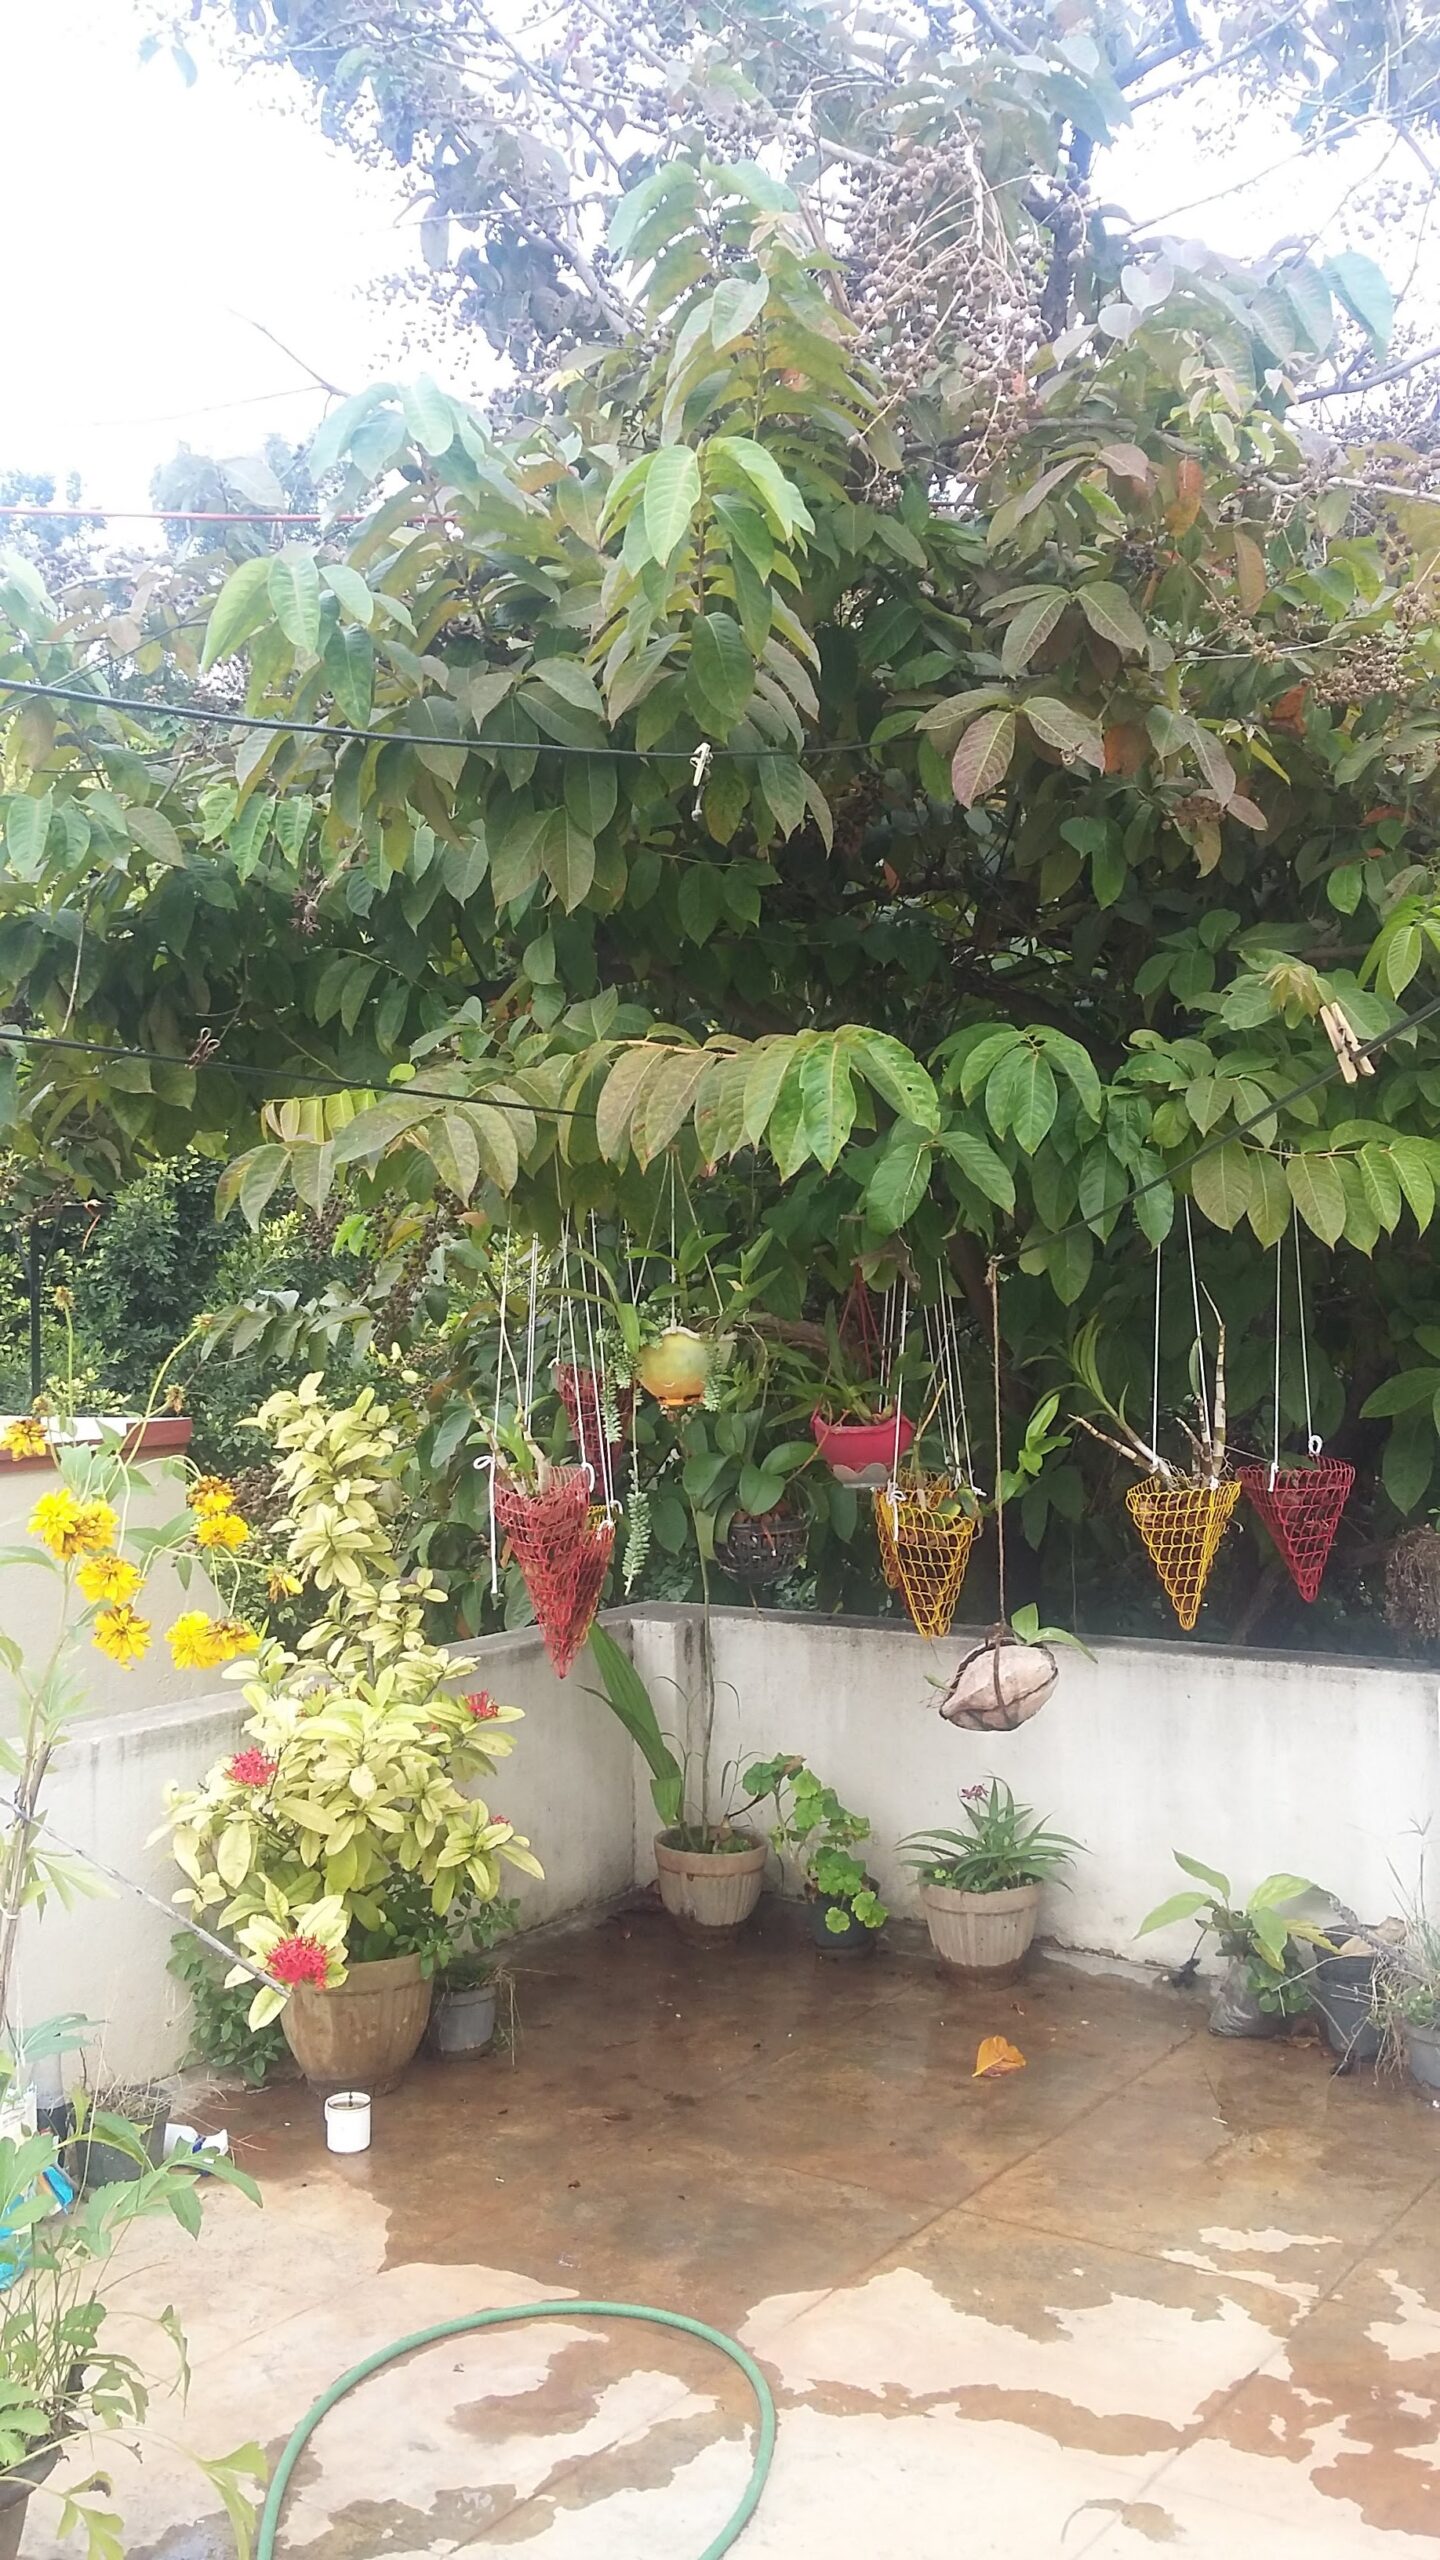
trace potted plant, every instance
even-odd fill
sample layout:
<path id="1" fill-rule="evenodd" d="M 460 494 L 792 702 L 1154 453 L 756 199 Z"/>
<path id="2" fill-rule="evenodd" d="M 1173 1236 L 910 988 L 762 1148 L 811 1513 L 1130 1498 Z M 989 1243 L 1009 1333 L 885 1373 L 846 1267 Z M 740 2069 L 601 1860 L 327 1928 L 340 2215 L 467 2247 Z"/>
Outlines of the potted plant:
<path id="1" fill-rule="evenodd" d="M 1332 1941 L 1307 1915 L 1292 1908 L 1317 1892 L 1306 1879 L 1280 1871 L 1261 1880 L 1245 1903 L 1236 1905 L 1229 1879 L 1182 1853 L 1173 1852 L 1176 1864 L 1202 1888 L 1182 1891 L 1151 1911 L 1139 1926 L 1137 1937 L 1188 1918 L 1198 1921 L 1197 1943 L 1182 1972 L 1192 1979 L 1204 1941 L 1213 1934 L 1226 1966 L 1210 2012 L 1210 2032 L 1227 2036 L 1262 2037 L 1284 2032 L 1290 2019 L 1311 2007 L 1314 1970 L 1305 1948 L 1331 1949 Z"/>
<path id="2" fill-rule="evenodd" d="M 449 1941 L 439 1961 L 433 2021 L 434 2049 L 446 2057 L 464 2057 L 485 2052 L 494 2040 L 503 1968 L 494 1951 L 518 1926 L 519 1909 L 514 1899 L 501 1898 L 473 1906 Z"/>
<path id="3" fill-rule="evenodd" d="M 1057 1881 L 1081 1846 L 1018 1803 L 1008 1785 L 994 1777 L 961 1790 L 960 1803 L 965 1828 L 913 1835 L 901 1844 L 920 1883 L 921 1899 L 932 1946 L 943 1963 L 968 1976 L 991 1983 L 1013 1980 L 1021 1972 L 1036 1932 L 1043 1888 Z"/>
<path id="4" fill-rule="evenodd" d="M 125 2160 L 125 2178 L 98 2188 L 81 2212 L 52 2209 L 68 2194 L 59 2142 L 47 2132 L 0 2136 L 0 2232 L 7 2236 L 0 2304 L 0 2560 L 16 2560 L 32 2501 L 54 2499 L 58 2530 L 88 2532 L 92 2551 L 120 2551 L 122 2524 L 108 2501 L 114 2450 L 138 2450 L 154 2380 L 131 2350 L 111 2343 L 105 2334 L 109 2308 L 102 2292 L 119 2245 L 138 2221 L 169 2214 L 195 2235 L 201 2228 L 200 2170 L 191 2159 L 152 2164 L 142 2129 L 97 2114 L 92 2133 Z M 199 2466 L 226 2507 L 242 2560 L 252 2546 L 254 2514 L 242 2483 L 266 2478 L 267 2459 L 254 2444 Z M 88 2437 L 106 2438 L 104 2465 L 77 2481 L 68 2471 L 63 2490 L 49 2485 L 60 2455 Z M 17 2054 L 0 2059 L 0 2101 L 37 2057 L 44 2031 Z M 204 2170 L 259 2203 L 256 2187 L 230 2160 L 210 2156 Z M 184 2343 L 169 2312 L 162 2320 L 177 2358 L 177 2381 L 184 2377 Z"/>
<path id="5" fill-rule="evenodd" d="M 164 2156 L 164 2145 L 171 2112 L 169 2093 L 157 2083 L 132 2087 L 102 2085 L 77 2115 L 76 2134 L 65 2151 L 64 2168 L 78 2189 L 90 2191 L 109 2184 L 137 2179 L 146 2167 L 158 2166 Z M 127 2138 L 117 2143 L 106 2138 L 102 2126 L 111 2118 L 125 2125 Z"/>
<path id="6" fill-rule="evenodd" d="M 220 1924 L 267 1977 L 250 2004 L 253 2028 L 278 2016 L 303 2075 L 319 2090 L 390 2088 L 418 2048 L 429 2016 L 433 1967 L 451 1929 L 470 1909 L 499 1895 L 503 1863 L 532 1876 L 541 1872 L 523 1835 L 468 1788 L 512 1748 L 506 1728 L 520 1716 L 483 1693 L 455 1693 L 456 1660 L 425 1636 L 425 1612 L 444 1596 L 427 1571 L 402 1579 L 385 1522 L 400 1461 L 399 1434 L 369 1388 L 348 1409 L 330 1411 L 314 1378 L 269 1400 L 257 1418 L 283 1455 L 278 1474 L 287 1498 L 286 1551 L 292 1578 L 327 1596 L 324 1612 L 293 1649 L 265 1642 L 246 1684 L 245 1747 L 216 1765 L 200 1789 L 168 1791 L 170 1846 L 186 1880 L 178 1900 L 197 1914 L 217 1909 Z"/>
<path id="7" fill-rule="evenodd" d="M 701 1943 L 718 1943 L 733 1937 L 751 1916 L 761 1895 L 768 1852 L 765 1839 L 736 1822 L 724 1802 L 711 1811 L 707 1750 L 699 1752 L 700 1802 L 686 1806 L 686 1771 L 663 1736 L 654 1704 L 643 1678 L 604 1627 L 592 1627 L 589 1644 L 603 1685 L 600 1693 L 640 1749 L 651 1772 L 651 1793 L 662 1825 L 654 1844 L 660 1899 L 682 1935 Z M 708 1682 L 710 1655 L 707 1624 L 702 1639 Z"/>
<path id="8" fill-rule="evenodd" d="M 875 1883 L 855 1850 L 872 1835 L 869 1820 L 847 1809 L 835 1793 L 797 1755 L 781 1755 L 746 1770 L 743 1783 L 752 1802 L 773 1797 L 778 1817 L 769 1837 L 778 1854 L 794 1856 L 803 1876 L 812 1937 L 819 1951 L 828 1956 L 852 1955 L 872 1951 L 888 1915 Z"/>
<path id="9" fill-rule="evenodd" d="M 809 1424 L 821 1458 L 841 1484 L 855 1490 L 878 1491 L 897 1475 L 914 1441 L 916 1429 L 900 1408 L 901 1358 L 897 1356 L 884 1383 L 869 1365 L 879 1357 L 879 1347 L 842 1330 L 831 1310 L 826 1317 L 827 1362 L 823 1389 Z"/>

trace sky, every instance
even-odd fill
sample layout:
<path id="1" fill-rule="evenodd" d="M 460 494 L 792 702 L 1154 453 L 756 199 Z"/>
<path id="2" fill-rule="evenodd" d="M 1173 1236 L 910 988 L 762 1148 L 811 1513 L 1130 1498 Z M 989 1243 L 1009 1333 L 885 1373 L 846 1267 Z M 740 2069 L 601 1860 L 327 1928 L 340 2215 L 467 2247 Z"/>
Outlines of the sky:
<path id="1" fill-rule="evenodd" d="M 137 55 L 147 19 L 135 0 L 51 0 L 46 8 L 10 11 L 6 28 L 7 137 L 0 163 L 0 206 L 7 236 L 27 252 L 6 262 L 5 315 L 12 360 L 0 385 L 0 467 L 81 473 L 86 495 L 101 507 L 146 507 L 151 471 L 182 443 L 220 458 L 254 452 L 271 430 L 303 441 L 326 405 L 306 366 L 348 391 L 386 367 L 390 324 L 368 294 L 376 279 L 413 262 L 416 225 L 398 178 L 366 170 L 322 137 L 295 83 L 276 70 L 236 75 L 197 43 L 198 78 L 189 87 L 166 53 L 143 65 Z M 1369 134 L 1318 164 L 1299 166 L 1282 119 L 1250 111 L 1236 146 L 1196 134 L 1194 97 L 1183 96 L 1146 123 L 1145 140 L 1123 139 L 1100 169 L 1104 190 L 1142 219 L 1161 218 L 1256 171 L 1262 180 L 1174 222 L 1244 257 L 1275 240 L 1322 232 L 1321 248 L 1342 246 L 1350 223 L 1334 211 L 1388 145 Z M 1402 280 L 1410 264 L 1412 234 L 1402 222 L 1390 239 L 1360 241 Z M 477 338 L 453 387 L 482 392 L 489 353 Z M 260 333 L 263 326 L 295 352 L 289 356 Z"/>

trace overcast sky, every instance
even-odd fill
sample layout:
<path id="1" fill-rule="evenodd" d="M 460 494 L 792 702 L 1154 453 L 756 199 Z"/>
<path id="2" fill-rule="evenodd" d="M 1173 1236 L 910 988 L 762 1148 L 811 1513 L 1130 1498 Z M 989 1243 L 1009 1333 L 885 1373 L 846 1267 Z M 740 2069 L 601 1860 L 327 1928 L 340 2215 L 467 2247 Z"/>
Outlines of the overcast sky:
<path id="1" fill-rule="evenodd" d="M 139 64 L 143 19 L 131 0 L 48 0 L 47 7 L 6 12 L 7 131 L 0 180 L 6 237 L 24 249 L 6 260 L 5 319 L 12 355 L 0 384 L 0 466 L 82 474 L 86 493 L 99 505 L 145 507 L 151 470 L 182 442 L 220 457 L 253 451 L 272 429 L 300 441 L 315 427 L 325 402 L 303 371 L 251 325 L 260 321 L 336 384 L 353 389 L 387 361 L 385 316 L 367 297 L 374 279 L 412 262 L 415 233 L 399 188 L 323 141 L 295 84 L 266 71 L 237 80 L 198 47 L 199 78 L 188 88 L 167 55 Z M 1350 225 L 1334 210 L 1388 145 L 1371 135 L 1319 163 L 1297 166 L 1294 139 L 1279 117 L 1246 116 L 1243 144 L 1220 153 L 1194 133 L 1194 99 L 1183 96 L 1110 156 L 1101 183 L 1138 218 L 1162 217 L 1249 172 L 1273 173 L 1175 223 L 1241 256 L 1328 225 L 1322 246 L 1341 246 Z M 1383 263 L 1403 282 L 1411 251 L 1402 231 L 1380 248 Z M 459 389 L 483 388 L 487 351 L 479 340 Z"/>

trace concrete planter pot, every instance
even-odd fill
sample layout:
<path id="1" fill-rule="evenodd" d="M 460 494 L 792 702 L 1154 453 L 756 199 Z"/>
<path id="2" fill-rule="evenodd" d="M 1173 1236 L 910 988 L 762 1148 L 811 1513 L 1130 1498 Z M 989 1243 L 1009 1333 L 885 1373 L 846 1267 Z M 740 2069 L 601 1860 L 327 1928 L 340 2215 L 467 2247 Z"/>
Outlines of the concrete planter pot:
<path id="1" fill-rule="evenodd" d="M 435 2050 L 445 2057 L 465 2057 L 485 2053 L 493 2041 L 496 2026 L 498 1994 L 494 1981 L 458 1988 L 447 1988 L 442 1979 L 431 2022 L 431 2039 Z"/>
<path id="2" fill-rule="evenodd" d="M 683 1935 L 699 1942 L 713 1943 L 731 1939 L 752 1915 L 761 1895 L 768 1852 L 764 1842 L 751 1840 L 743 1850 L 709 1851 L 685 1849 L 674 1844 L 673 1837 L 661 1834 L 654 1843 L 661 1901 Z"/>
<path id="3" fill-rule="evenodd" d="M 0 2560 L 17 2560 L 25 2530 L 31 2494 L 49 2475 L 59 2458 L 58 2449 L 52 2448 L 22 2463 L 0 2480 Z"/>
<path id="4" fill-rule="evenodd" d="M 1029 1885 L 988 1893 L 962 1891 L 926 1881 L 921 1888 L 921 1899 L 933 1948 L 944 1964 L 971 1978 L 995 1984 L 1017 1978 L 1023 1968 L 1038 1922 L 1042 1887 Z"/>
<path id="5" fill-rule="evenodd" d="M 1412 2080 L 1420 2087 L 1428 2091 L 1440 2092 L 1440 2023 L 1427 2025 L 1407 2020 L 1403 2029 L 1407 2059 Z"/>
<path id="6" fill-rule="evenodd" d="M 344 1982 L 329 1991 L 302 1984 L 293 1990 L 280 2017 L 287 2042 L 307 2082 L 322 2094 L 359 2089 L 374 2095 L 393 2089 L 421 2044 L 431 2010 L 432 1984 L 422 1973 L 419 1954 L 352 1964 Z"/>

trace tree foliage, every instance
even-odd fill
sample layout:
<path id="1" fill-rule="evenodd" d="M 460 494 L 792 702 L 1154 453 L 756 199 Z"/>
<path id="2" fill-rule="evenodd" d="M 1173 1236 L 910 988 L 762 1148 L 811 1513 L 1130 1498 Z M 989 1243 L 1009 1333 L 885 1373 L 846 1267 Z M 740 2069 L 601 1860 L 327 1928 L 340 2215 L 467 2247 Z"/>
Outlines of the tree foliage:
<path id="1" fill-rule="evenodd" d="M 1203 1281 L 1229 1322 L 1232 1410 L 1269 1446 L 1274 1253 L 1298 1219 L 1312 1276 L 1314 1422 L 1379 1456 L 1390 1501 L 1412 1509 L 1432 1473 L 1430 1225 L 1440 1173 L 1440 1052 L 1432 1025 L 1404 1031 L 1354 1090 L 1335 1079 L 1322 1005 L 1373 1039 L 1431 996 L 1437 948 L 1434 574 L 1440 505 L 1366 465 L 1317 463 L 1297 403 L 1386 353 L 1392 304 L 1378 269 L 1286 245 L 1248 268 L 1173 240 L 1136 241 L 1085 192 L 1088 162 L 1167 51 L 1169 21 L 1095 11 L 1079 33 L 1038 11 L 975 46 L 941 26 L 873 43 L 804 8 L 727 28 L 636 18 L 620 112 L 578 43 L 461 130 L 453 84 L 511 38 L 473 9 L 271 9 L 244 0 L 247 36 L 295 48 L 343 128 L 421 166 L 449 223 L 548 252 L 570 302 L 504 424 L 428 380 L 374 385 L 331 411 L 306 463 L 330 514 L 319 534 L 180 545 L 117 624 L 112 597 L 5 572 L 0 679 L 143 699 L 145 711 L 15 693 L 5 715 L 0 981 L 11 1020 L 112 1051 L 32 1050 L 10 1068 L 9 1143 L 40 1168 L 59 1154 L 93 1186 L 194 1144 L 251 1223 L 292 1189 L 313 1210 L 341 1190 L 381 1221 L 429 1211 L 555 1233 L 562 1206 L 652 1230 L 677 1171 L 718 1235 L 764 1239 L 763 1307 L 812 1326 L 855 1265 L 954 1290 L 980 1318 L 986 1254 L 1000 1254 L 1011 1409 L 1069 1379 L 1073 1336 L 1098 1316 L 1110 1389 L 1147 1390 L 1154 1250 L 1187 1204 Z M 1037 1475 L 1024 1516 L 1037 1551 L 1090 1508 L 1073 1451 Z M 1193 1329 L 1180 1235 L 1162 1311 L 1166 1401 L 1185 1400 Z M 1321 115 L 1327 21 L 1311 11 L 1256 39 L 1251 66 L 1306 41 Z M 1293 1345 L 1280 1385 L 1284 1433 L 1305 1427 Z M 278 725 L 197 727 L 186 702 Z M 653 44 L 664 57 L 645 119 L 633 101 Z"/>

